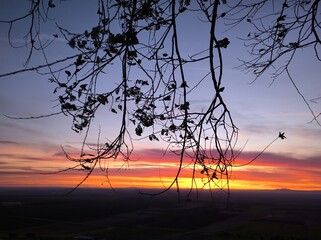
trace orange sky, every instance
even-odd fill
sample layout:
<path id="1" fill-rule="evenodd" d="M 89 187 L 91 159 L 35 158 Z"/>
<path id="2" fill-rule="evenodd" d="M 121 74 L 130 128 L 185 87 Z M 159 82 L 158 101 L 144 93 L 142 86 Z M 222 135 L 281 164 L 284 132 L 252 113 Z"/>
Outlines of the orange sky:
<path id="1" fill-rule="evenodd" d="M 315 60 L 315 49 L 306 48 L 293 58 L 289 68 L 297 87 L 293 86 L 286 74 L 277 79 L 271 79 L 269 74 L 253 82 L 255 76 L 240 71 L 236 67 L 240 65 L 239 58 L 248 57 L 244 42 L 238 41 L 251 31 L 249 23 L 245 23 L 227 32 L 225 28 L 218 32 L 220 37 L 228 36 L 232 43 L 224 51 L 224 72 L 223 85 L 225 89 L 222 94 L 240 132 L 236 148 L 246 147 L 234 164 L 241 165 L 251 160 L 277 136 L 279 131 L 286 132 L 287 139 L 275 143 L 254 162 L 246 166 L 233 168 L 229 187 L 236 189 L 269 189 L 286 188 L 298 190 L 321 190 L 321 144 L 320 112 L 321 100 L 320 61 Z M 28 120 L 13 120 L 5 116 L 25 117 L 45 115 L 57 111 L 57 95 L 52 94 L 56 86 L 48 83 L 48 78 L 30 71 L 12 76 L 2 77 L 0 83 L 0 187 L 40 186 L 45 187 L 74 187 L 86 176 L 84 171 L 70 171 L 57 174 L 41 174 L 64 169 L 73 166 L 65 157 L 61 149 L 60 144 L 70 153 L 81 145 L 85 132 L 81 135 L 71 130 L 72 119 L 64 116 L 54 116 L 49 118 Z M 122 160 L 105 163 L 104 167 L 108 167 L 112 187 L 146 187 L 165 188 L 171 183 L 177 170 L 178 159 L 169 154 L 163 157 L 163 150 L 168 146 L 161 142 L 144 142 L 140 140 L 135 143 L 135 149 L 132 162 L 119 170 L 123 164 Z M 82 32 L 97 25 L 97 5 L 89 1 L 83 1 L 74 12 L 74 1 L 61 1 L 57 6 L 55 15 L 51 19 L 62 20 L 63 27 L 71 25 L 71 32 Z M 190 96 L 191 109 L 204 110 L 212 100 L 212 84 L 212 79 L 203 77 L 208 75 L 208 66 L 202 61 L 190 68 L 186 68 L 186 79 L 191 90 L 197 87 L 200 91 Z M 180 39 L 185 39 L 182 43 L 187 55 L 191 56 L 207 48 L 208 24 L 199 24 L 199 15 L 180 20 L 179 25 L 188 26 L 187 32 L 182 28 Z M 0 34 L 0 74 L 21 69 L 29 53 L 27 48 L 12 48 L 6 39 L 9 25 L 1 25 Z M 102 139 L 112 139 L 120 128 L 119 123 L 119 116 L 102 109 L 95 117 L 88 135 L 88 143 L 96 142 L 98 133 Z M 68 46 L 66 39 L 60 33 L 56 43 L 49 49 L 48 56 L 51 61 L 75 54 Z M 10 19 L 21 11 L 28 11 L 30 1 L 21 1 L 18 11 L 14 1 L 1 1 L 0 15 L 2 19 Z M 86 187 L 109 187 L 103 172 L 97 169 L 82 186 Z M 13 28 L 12 41 L 17 44 L 26 41 L 23 37 L 28 21 Z M 188 188 L 191 184 L 191 168 L 185 163 L 179 182 L 181 188 Z M 43 25 L 41 37 L 50 40 L 57 32 L 56 25 L 49 21 L 47 25 Z M 112 81 L 105 81 L 99 85 L 107 88 L 118 81 L 117 65 L 113 65 L 106 76 Z M 31 59 L 29 68 L 44 64 L 43 52 Z M 196 183 L 199 188 L 203 188 L 202 175 L 196 174 Z M 318 123 L 314 122 L 311 108 L 317 117 Z M 130 79 L 141 79 L 140 75 L 132 75 Z M 297 92 L 296 87 L 299 88 L 306 101 Z M 215 187 L 223 187 L 224 183 L 219 182 Z M 307 108 L 306 100 L 311 104 Z"/>
<path id="2" fill-rule="evenodd" d="M 59 169 L 64 169 L 73 165 L 67 160 L 61 150 L 58 146 L 49 145 L 41 149 L 36 149 L 34 145 L 24 145 L 12 142 L 1 142 L 1 159 L 0 187 L 34 186 L 45 187 L 74 187 L 82 180 L 86 173 L 83 171 L 69 171 L 57 174 L 41 174 L 48 172 L 53 172 Z M 286 188 L 296 190 L 321 190 L 321 164 L 320 157 L 307 157 L 303 159 L 264 152 L 257 160 L 246 166 L 232 168 L 230 182 L 230 189 L 271 189 Z M 113 188 L 123 187 L 144 188 L 166 188 L 172 181 L 177 171 L 178 161 L 173 154 L 168 154 L 163 157 L 163 151 L 158 149 L 145 149 L 132 156 L 133 160 L 121 167 L 125 163 L 121 160 L 117 160 L 112 162 L 106 162 L 101 166 L 105 167 L 108 166 L 109 184 L 104 173 L 98 169 L 87 180 L 82 186 L 85 187 L 110 187 L 109 182 Z M 191 188 L 191 167 L 186 163 L 180 177 L 179 182 L 180 188 Z M 253 152 L 243 152 L 236 161 L 234 165 L 241 165 L 247 162 L 259 153 Z M 209 188 L 209 186 L 204 184 L 204 180 L 199 172 L 197 172 L 195 182 L 198 188 Z M 210 188 L 226 188 L 225 181 L 212 183 Z"/>

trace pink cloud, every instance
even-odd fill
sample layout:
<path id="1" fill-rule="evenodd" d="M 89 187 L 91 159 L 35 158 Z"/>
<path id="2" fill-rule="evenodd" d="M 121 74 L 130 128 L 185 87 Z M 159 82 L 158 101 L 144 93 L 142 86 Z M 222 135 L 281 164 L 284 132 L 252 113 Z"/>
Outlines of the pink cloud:
<path id="1" fill-rule="evenodd" d="M 303 159 L 273 153 L 265 152 L 258 158 L 248 166 L 232 168 L 232 172 L 231 179 L 236 182 L 242 182 L 253 185 L 280 185 L 290 188 L 294 183 L 296 188 L 304 188 L 305 184 L 312 188 L 321 189 L 320 181 L 321 167 L 321 156 L 310 157 Z M 41 184 L 46 184 L 60 186 L 66 185 L 70 186 L 75 185 L 86 176 L 86 171 L 68 171 L 57 174 L 52 174 L 42 175 L 38 173 L 45 168 L 46 172 L 53 172 L 65 169 L 75 164 L 67 160 L 63 152 L 56 151 L 44 152 L 23 148 L 19 148 L 19 153 L 4 152 L 0 155 L 2 168 L 0 169 L 0 173 L 6 180 L 1 180 L 0 185 L 12 184 L 23 185 L 27 178 L 28 184 L 39 184 L 40 179 L 42 179 Z M 120 166 L 125 162 L 121 159 L 113 160 L 107 160 L 106 165 L 109 169 L 109 176 L 112 183 L 115 182 L 115 187 L 135 183 L 143 184 L 145 178 L 146 184 L 150 184 L 158 182 L 161 186 L 163 180 L 169 181 L 175 177 L 177 173 L 179 161 L 179 156 L 169 151 L 164 156 L 164 151 L 160 149 L 142 149 L 135 153 L 131 156 L 133 161 L 128 161 L 129 165 L 120 169 Z M 90 178 L 89 183 L 98 186 L 106 180 L 105 173 L 96 168 Z M 235 165 L 241 165 L 248 162 L 260 153 L 243 151 L 235 161 Z M 192 178 L 192 165 L 188 166 L 191 160 L 188 156 L 184 161 L 184 168 L 181 173 L 180 177 L 185 178 Z M 198 172 L 195 176 L 199 178 L 203 176 Z M 23 164 L 13 164 L 23 160 Z M 75 153 L 75 149 L 70 149 L 71 153 Z"/>

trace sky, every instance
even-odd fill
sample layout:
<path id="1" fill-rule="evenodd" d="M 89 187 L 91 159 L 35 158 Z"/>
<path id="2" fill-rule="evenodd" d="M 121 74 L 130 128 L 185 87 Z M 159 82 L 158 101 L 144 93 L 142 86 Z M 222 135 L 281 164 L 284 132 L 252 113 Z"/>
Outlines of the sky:
<path id="1" fill-rule="evenodd" d="M 232 114 L 235 123 L 240 130 L 236 149 L 245 148 L 236 161 L 236 165 L 242 165 L 255 157 L 278 136 L 279 132 L 284 132 L 287 138 L 283 140 L 279 139 L 265 151 L 262 155 L 249 165 L 233 168 L 230 183 L 231 189 L 272 189 L 321 190 L 321 127 L 314 122 L 309 123 L 313 117 L 308 108 L 286 75 L 282 75 L 271 85 L 271 76 L 265 75 L 250 85 L 254 77 L 235 68 L 241 63 L 237 59 L 247 55 L 246 50 L 236 36 L 247 34 L 249 26 L 241 26 L 226 33 L 230 39 L 234 39 L 224 53 L 226 61 L 224 68 L 224 96 Z M 0 187 L 73 187 L 83 179 L 85 172 L 69 171 L 56 174 L 52 173 L 72 166 L 63 153 L 62 148 L 71 154 L 80 148 L 83 136 L 71 130 L 71 119 L 60 115 L 48 118 L 23 120 L 10 119 L 5 116 L 25 117 L 42 115 L 57 111 L 55 105 L 54 86 L 50 84 L 47 78 L 30 72 L 0 78 Z M 103 167 L 108 167 L 108 179 L 106 173 L 97 169 L 82 186 L 86 187 L 107 187 L 164 188 L 170 184 L 177 170 L 178 165 L 177 158 L 170 154 L 163 155 L 167 145 L 149 143 L 148 141 L 142 141 L 137 143 L 129 166 L 120 160 L 105 162 Z M 321 97 L 320 62 L 316 61 L 312 51 L 305 49 L 298 53 L 291 66 L 291 72 L 297 85 L 307 100 Z M 54 9 L 53 14 L 55 21 L 79 31 L 92 26 L 97 8 L 93 1 L 78 1 L 75 8 L 75 1 L 62 1 L 58 8 Z M 8 45 L 7 26 L 0 23 L 0 74 L 22 68 L 27 56 L 27 51 L 23 48 L 12 48 Z M 188 40 L 182 42 L 188 48 L 196 48 L 207 42 L 192 38 L 205 33 L 206 29 L 185 20 L 178 23 L 182 30 L 182 38 Z M 89 142 L 96 143 L 98 132 L 103 136 L 113 134 L 116 119 L 106 119 L 103 114 L 96 118 L 88 138 Z M 6 20 L 25 12 L 27 8 L 26 1 L 17 5 L 15 1 L 3 0 L 0 12 L 0 20 Z M 49 48 L 47 54 L 50 59 L 58 58 L 69 52 L 64 39 L 57 39 L 57 48 Z M 206 66 L 196 65 L 195 68 L 187 69 L 190 78 L 198 78 L 207 72 Z M 195 104 L 210 101 L 211 92 L 206 85 L 202 85 L 202 94 L 194 99 Z M 182 188 L 189 188 L 191 184 L 190 169 L 185 168 L 179 181 Z M 13 41 L 16 45 L 23 43 L 23 24 L 14 29 Z M 43 63 L 43 57 L 36 52 L 28 66 L 32 66 Z M 317 115 L 321 110 L 321 99 L 309 103 Z M 49 22 L 47 27 L 43 29 L 43 39 L 53 33 L 53 24 Z M 203 179 L 197 175 L 197 186 L 203 188 Z"/>

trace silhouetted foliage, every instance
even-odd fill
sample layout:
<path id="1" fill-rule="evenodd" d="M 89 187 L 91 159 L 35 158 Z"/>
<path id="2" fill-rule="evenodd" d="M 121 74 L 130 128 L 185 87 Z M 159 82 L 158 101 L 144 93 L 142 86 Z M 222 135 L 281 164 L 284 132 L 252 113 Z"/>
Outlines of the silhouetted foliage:
<path id="1" fill-rule="evenodd" d="M 72 130 L 85 133 L 82 150 L 77 158 L 66 155 L 69 160 L 75 162 L 75 169 L 86 171 L 86 179 L 97 166 L 108 173 L 101 162 L 121 158 L 128 162 L 136 141 L 147 137 L 151 142 L 163 141 L 167 143 L 167 150 L 177 154 L 179 165 L 177 174 L 169 188 L 177 186 L 182 167 L 187 164 L 192 168 L 191 178 L 193 183 L 196 171 L 204 176 L 204 184 L 211 184 L 219 188 L 228 188 L 230 171 L 239 152 L 234 150 L 238 135 L 238 130 L 228 106 L 224 100 L 224 51 L 234 41 L 222 33 L 222 25 L 228 30 L 246 23 L 253 28 L 243 39 L 253 59 L 241 61 L 240 69 L 253 73 L 257 78 L 266 73 L 272 73 L 273 80 L 285 72 L 308 106 L 313 116 L 313 121 L 320 125 L 317 114 L 312 111 L 308 102 L 300 92 L 292 78 L 289 69 L 292 59 L 299 49 L 314 48 L 316 60 L 320 61 L 319 49 L 321 41 L 319 36 L 321 25 L 319 0 L 313 1 L 294 0 L 282 1 L 228 1 L 213 0 L 209 1 L 169 0 L 119 0 L 115 1 L 97 0 L 97 23 L 90 28 L 74 33 L 72 29 L 67 29 L 57 23 L 57 32 L 45 42 L 40 36 L 43 22 L 52 20 L 49 16 L 52 10 L 64 5 L 61 1 L 34 0 L 30 2 L 31 9 L 24 15 L 18 18 L 1 22 L 9 25 L 9 43 L 13 45 L 11 37 L 13 26 L 21 21 L 29 23 L 26 29 L 25 41 L 29 51 L 25 68 L 9 73 L 3 73 L 1 77 L 7 76 L 27 71 L 34 71 L 47 76 L 52 84 L 60 107 L 59 112 L 72 118 Z M 84 151 L 88 131 L 98 109 L 110 112 L 109 117 L 120 116 L 117 134 L 99 145 L 89 154 Z M 177 22 L 191 17 L 208 27 L 208 46 L 198 46 L 199 52 L 187 52 L 186 46 L 183 50 Z M 58 38 L 66 42 L 74 54 L 51 62 L 47 60 L 46 48 L 54 44 Z M 205 104 L 202 109 L 196 109 L 191 100 L 192 95 L 201 94 L 198 85 L 206 81 L 212 88 L 211 101 Z M 209 71 L 198 79 L 190 79 L 185 70 L 200 61 Z M 44 64 L 30 68 L 29 63 L 35 51 L 42 51 L 44 56 Z M 116 65 L 119 71 L 112 80 L 108 74 Z M 197 45 L 185 38 L 184 42 Z M 280 133 L 279 138 L 284 139 L 284 133 Z M 102 89 L 101 82 L 107 82 Z"/>

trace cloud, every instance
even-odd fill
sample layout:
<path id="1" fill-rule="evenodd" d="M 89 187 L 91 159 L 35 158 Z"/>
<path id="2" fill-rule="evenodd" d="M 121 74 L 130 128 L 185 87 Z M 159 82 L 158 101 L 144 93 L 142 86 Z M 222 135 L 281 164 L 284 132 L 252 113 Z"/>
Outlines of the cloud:
<path id="1" fill-rule="evenodd" d="M 177 153 L 170 151 L 166 151 L 162 149 L 153 148 L 151 149 L 141 149 L 136 152 L 132 154 L 131 159 L 148 162 L 157 163 L 161 162 L 164 163 L 179 163 L 180 157 Z M 186 156 L 185 160 L 189 162 L 189 160 Z"/>
<path id="2" fill-rule="evenodd" d="M 7 159 L 11 161 L 12 160 L 17 160 L 34 161 L 41 161 L 45 158 L 40 157 L 36 157 L 28 155 L 23 154 L 7 153 L 0 153 L 0 158 Z"/>
<path id="3" fill-rule="evenodd" d="M 9 145 L 19 145 L 19 143 L 14 141 L 0 141 L 0 144 Z"/>
<path id="4" fill-rule="evenodd" d="M 6 165 L 8 166 L 2 166 L 0 172 L 1 175 L 12 174 L 14 175 L 18 174 L 22 174 L 26 173 L 31 174 L 39 174 L 40 172 L 40 171 L 36 169 L 32 166 L 22 166 L 16 167 L 10 166 Z"/>
<path id="5" fill-rule="evenodd" d="M 26 124 L 20 124 L 16 123 L 13 121 L 1 121 L 0 123 L 0 127 L 2 127 L 8 131 L 13 132 L 21 132 L 27 136 L 31 136 L 44 137 L 48 137 L 43 131 L 32 128 L 26 126 Z"/>
<path id="6" fill-rule="evenodd" d="M 321 171 L 321 155 L 318 155 L 304 158 L 303 160 L 300 156 L 300 158 L 296 158 L 290 155 L 279 154 L 266 152 L 261 155 L 261 156 L 251 163 L 250 164 L 250 165 L 255 166 L 271 166 L 277 168 L 299 168 L 305 170 L 303 169 L 311 168 L 320 169 Z M 250 161 L 257 156 L 258 156 L 259 152 L 242 152 L 239 157 L 235 161 L 235 166 L 245 164 Z"/>
<path id="7" fill-rule="evenodd" d="M 253 165 L 274 166 L 283 167 L 291 166 L 298 167 L 308 167 L 321 168 L 321 155 L 310 156 L 303 159 L 299 156 L 297 158 L 292 155 L 286 155 L 282 153 L 278 154 L 276 153 L 264 152 L 254 161 L 250 164 Z M 169 151 L 165 153 L 162 149 L 140 149 L 139 152 L 132 155 L 132 159 L 145 162 L 156 163 L 179 163 L 179 156 L 174 153 Z M 250 161 L 262 152 L 256 151 L 244 151 L 235 159 L 235 165 L 241 165 L 246 163 Z M 187 163 L 191 160 L 186 157 L 185 162 Z"/>
<path id="8" fill-rule="evenodd" d="M 231 177 L 232 181 L 257 186 L 283 186 L 289 188 L 303 188 L 305 182 L 309 187 L 321 188 L 319 181 L 321 170 L 321 155 L 316 155 L 304 158 L 278 153 L 265 152 L 250 164 L 242 167 L 233 167 Z M 175 178 L 178 170 L 180 157 L 174 153 L 169 151 L 165 154 L 165 150 L 155 148 L 153 149 L 140 149 L 133 153 L 132 160 L 122 168 L 120 167 L 125 163 L 122 159 L 110 160 L 102 160 L 102 165 L 108 168 L 109 177 L 113 185 L 124 186 L 129 183 L 130 179 L 137 179 L 133 182 L 144 182 L 138 179 L 145 179 L 146 184 L 152 184 L 147 181 L 158 181 L 160 185 L 162 181 L 168 181 Z M 0 153 L 1 163 L 1 175 L 10 176 L 8 175 L 16 176 L 15 183 L 19 182 L 19 176 L 23 176 L 27 178 L 27 174 L 38 174 L 41 172 L 55 172 L 59 170 L 66 169 L 76 163 L 68 161 L 62 151 L 51 151 L 31 150 L 28 148 L 22 148 L 18 151 Z M 49 174 L 47 179 L 53 184 L 76 184 L 88 173 L 84 171 L 67 171 L 59 174 Z M 235 161 L 235 166 L 245 164 L 255 157 L 261 152 L 255 151 L 243 151 Z M 180 177 L 188 179 L 192 178 L 192 165 L 188 165 L 191 160 L 187 157 L 184 162 Z M 106 173 L 97 168 L 90 177 L 92 179 L 103 182 Z M 8 144 L 14 147 L 16 144 L 9 141 L 2 141 L 4 145 Z M 198 172 L 195 176 L 199 178 L 203 176 Z M 100 182 L 95 182 L 98 186 Z M 247 188 L 245 184 L 242 188 Z M 31 183 L 32 179 L 27 181 Z M 35 145 L 27 145 L 31 147 Z M 116 182 L 112 181 L 116 178 Z"/>

